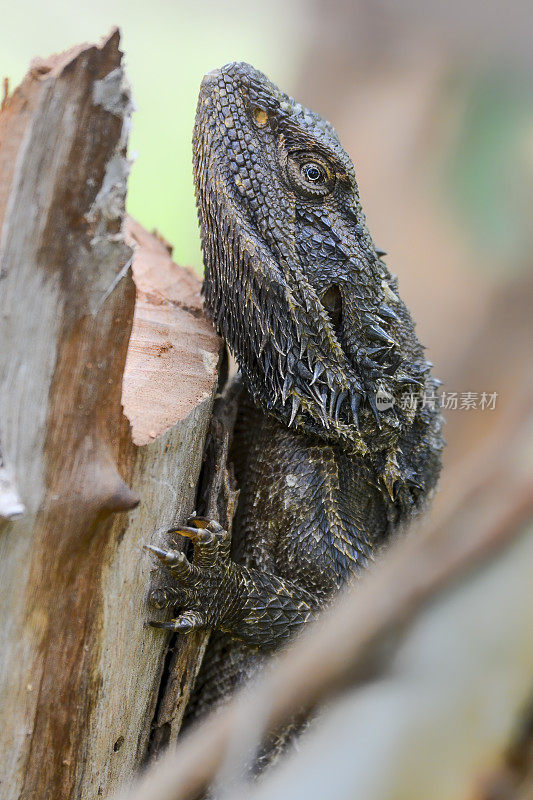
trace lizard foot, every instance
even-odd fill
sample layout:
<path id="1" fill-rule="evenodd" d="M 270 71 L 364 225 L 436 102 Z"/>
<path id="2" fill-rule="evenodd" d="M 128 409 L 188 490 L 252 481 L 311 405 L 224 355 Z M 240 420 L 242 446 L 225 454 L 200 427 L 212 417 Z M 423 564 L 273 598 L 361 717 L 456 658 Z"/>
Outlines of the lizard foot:
<path id="1" fill-rule="evenodd" d="M 159 597 L 160 593 L 154 592 L 151 600 L 153 605 L 160 608 L 173 604 L 184 606 L 187 609 L 176 618 L 168 622 L 150 621 L 151 626 L 175 632 L 188 633 L 193 630 L 209 628 L 218 625 L 224 618 L 231 592 L 228 584 L 231 572 L 230 551 L 230 536 L 218 522 L 203 517 L 193 516 L 188 521 L 188 525 L 170 529 L 169 533 L 178 534 L 191 540 L 194 546 L 193 564 L 183 552 L 146 545 L 145 549 L 154 554 L 170 571 L 172 576 L 178 582 L 178 587 L 163 591 L 164 597 Z M 169 597 L 168 590 L 173 597 Z"/>

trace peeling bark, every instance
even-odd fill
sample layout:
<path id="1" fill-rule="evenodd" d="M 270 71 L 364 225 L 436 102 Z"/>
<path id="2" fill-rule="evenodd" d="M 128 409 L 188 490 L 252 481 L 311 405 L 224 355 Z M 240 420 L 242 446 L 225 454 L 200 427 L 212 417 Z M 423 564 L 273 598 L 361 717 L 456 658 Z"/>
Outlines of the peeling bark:
<path id="1" fill-rule="evenodd" d="M 151 563 L 141 548 L 155 532 L 184 519 L 193 509 L 205 435 L 211 412 L 220 344 L 202 310 L 198 280 L 173 264 L 164 246 L 132 221 L 125 232 L 124 205 L 129 164 L 125 153 L 132 105 L 122 66 L 117 30 L 100 45 L 85 45 L 33 65 L 20 87 L 4 102 L 0 115 L 0 601 L 3 611 L 0 632 L 0 795 L 6 800 L 94 798 L 107 795 L 137 770 L 146 752 L 166 650 L 166 637 L 147 627 Z M 132 250 L 140 290 L 134 317 L 135 287 L 131 272 Z"/>

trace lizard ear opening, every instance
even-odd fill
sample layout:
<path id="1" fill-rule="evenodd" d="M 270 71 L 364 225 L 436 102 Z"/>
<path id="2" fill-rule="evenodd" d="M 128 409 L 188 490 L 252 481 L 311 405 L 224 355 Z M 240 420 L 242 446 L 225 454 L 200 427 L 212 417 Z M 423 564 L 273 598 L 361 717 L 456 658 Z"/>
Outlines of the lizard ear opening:
<path id="1" fill-rule="evenodd" d="M 321 301 L 325 309 L 329 315 L 337 337 L 340 338 L 342 331 L 342 295 L 338 285 L 332 284 L 321 297 Z"/>

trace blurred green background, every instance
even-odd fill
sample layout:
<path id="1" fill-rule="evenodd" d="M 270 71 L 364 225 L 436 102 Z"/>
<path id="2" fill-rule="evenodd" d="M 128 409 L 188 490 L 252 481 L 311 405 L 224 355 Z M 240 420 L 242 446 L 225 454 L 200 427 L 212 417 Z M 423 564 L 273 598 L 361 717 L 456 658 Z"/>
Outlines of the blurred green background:
<path id="1" fill-rule="evenodd" d="M 423 154 L 427 173 L 436 177 L 438 189 L 470 245 L 479 251 L 488 269 L 514 266 L 529 245 L 531 193 L 533 111 L 530 44 L 531 14 L 528 4 L 450 0 L 446 3 L 409 0 L 400 5 L 389 0 L 304 0 L 212 1 L 155 0 L 149 3 L 116 0 L 70 3 L 63 0 L 9 2 L 0 0 L 0 74 L 9 76 L 12 87 L 21 80 L 32 58 L 64 49 L 80 41 L 97 40 L 114 25 L 121 27 L 123 48 L 137 108 L 129 151 L 135 159 L 130 182 L 129 211 L 150 229 L 156 228 L 174 245 L 177 261 L 202 269 L 192 186 L 190 142 L 198 87 L 203 73 L 230 60 L 248 60 L 291 93 L 301 92 L 303 100 L 336 118 L 331 121 L 343 128 L 336 108 L 354 101 L 353 86 L 383 84 L 411 62 L 422 72 L 440 70 L 432 107 L 427 106 L 425 125 L 448 113 L 443 127 L 456 126 L 444 149 L 437 134 Z M 356 129 L 349 136 L 356 142 Z"/>
<path id="2" fill-rule="evenodd" d="M 233 60 L 246 60 L 261 68 L 282 84 L 296 74 L 301 49 L 293 43 L 298 41 L 299 2 L 289 4 L 276 0 L 256 5 L 239 2 L 173 2 L 169 0 L 153 0 L 149 3 L 115 0 L 71 3 L 64 0 L 50 0 L 46 4 L 32 0 L 16 3 L 0 0 L 0 77 L 9 76 L 11 87 L 20 82 L 32 58 L 63 50 L 81 41 L 98 41 L 114 24 L 120 27 L 127 71 L 132 86 L 137 111 L 130 143 L 130 154 L 135 158 L 128 197 L 129 211 L 149 229 L 157 228 L 174 246 L 177 260 L 201 270 L 201 261 L 192 181 L 191 139 L 198 88 L 204 72 Z"/>

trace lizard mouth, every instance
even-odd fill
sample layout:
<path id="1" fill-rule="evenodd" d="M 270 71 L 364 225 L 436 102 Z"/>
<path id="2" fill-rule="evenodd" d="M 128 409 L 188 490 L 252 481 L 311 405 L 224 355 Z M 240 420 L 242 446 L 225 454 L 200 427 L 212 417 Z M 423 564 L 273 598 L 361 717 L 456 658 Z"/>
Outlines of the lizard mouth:
<path id="1" fill-rule="evenodd" d="M 202 80 L 201 85 L 201 89 L 208 89 L 212 87 L 218 83 L 221 76 L 221 70 L 217 68 L 210 71 L 206 72 Z"/>

